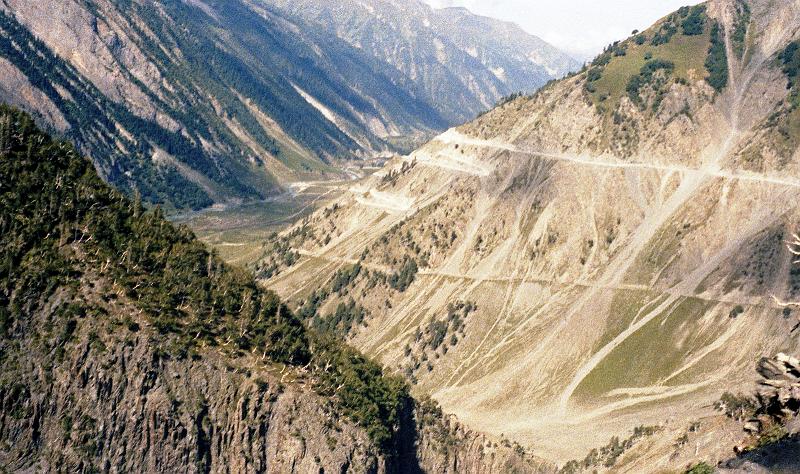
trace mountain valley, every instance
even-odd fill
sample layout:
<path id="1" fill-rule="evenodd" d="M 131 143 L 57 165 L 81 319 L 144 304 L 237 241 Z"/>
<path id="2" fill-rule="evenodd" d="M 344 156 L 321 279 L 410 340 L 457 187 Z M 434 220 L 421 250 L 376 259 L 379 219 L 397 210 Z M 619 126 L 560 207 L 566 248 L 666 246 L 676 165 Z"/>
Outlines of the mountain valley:
<path id="1" fill-rule="evenodd" d="M 351 177 L 362 161 L 411 149 L 439 131 L 474 117 L 504 96 L 522 90 L 530 91 L 578 66 L 575 62 L 549 45 L 517 29 L 492 44 L 493 55 L 481 63 L 449 40 L 445 49 L 435 53 L 443 41 L 428 28 L 425 35 L 402 34 L 392 25 L 376 21 L 355 45 L 341 33 L 319 28 L 313 19 L 285 9 L 283 2 L 260 0 L 179 0 L 155 3 L 137 0 L 78 0 L 38 2 L 3 0 L 0 4 L 0 70 L 6 80 L 0 91 L 0 100 L 32 112 L 44 126 L 77 143 L 84 154 L 93 158 L 102 177 L 131 196 L 137 191 L 146 202 L 182 210 L 269 200 L 285 194 L 291 182 Z M 398 63 L 365 51 L 368 32 L 374 36 L 373 50 L 390 41 L 407 50 L 409 46 L 429 53 Z M 495 64 L 503 48 L 513 48 L 516 43 L 526 44 L 528 57 Z M 373 1 L 391 15 L 397 15 L 390 2 Z M 496 77 L 489 69 L 503 70 L 508 80 Z M 475 43 L 483 41 L 476 33 L 464 38 Z M 473 21 L 470 14 L 462 13 L 462 21 Z M 419 77 L 417 70 L 432 71 Z M 363 14 L 360 21 L 374 21 Z"/>
<path id="2" fill-rule="evenodd" d="M 199 472 L 510 473 L 647 472 L 690 473 L 800 472 L 800 322 L 800 206 L 800 0 L 713 0 L 681 8 L 608 47 L 584 66 L 515 25 L 454 8 L 435 9 L 417 0 L 169 0 L 72 0 L 40 3 L 0 0 L 0 75 L 0 177 L 0 472 Z"/>

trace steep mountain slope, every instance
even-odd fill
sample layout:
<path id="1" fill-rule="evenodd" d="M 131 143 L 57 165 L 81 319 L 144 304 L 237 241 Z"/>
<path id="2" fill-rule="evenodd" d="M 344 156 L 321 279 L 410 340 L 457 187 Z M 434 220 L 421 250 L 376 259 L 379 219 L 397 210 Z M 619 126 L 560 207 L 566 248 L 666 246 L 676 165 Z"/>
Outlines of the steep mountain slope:
<path id="1" fill-rule="evenodd" d="M 83 153 L 92 157 L 102 177 L 129 195 L 137 190 L 146 201 L 182 208 L 201 208 L 213 204 L 265 199 L 281 192 L 281 183 L 340 175 L 339 162 L 408 146 L 470 117 L 508 90 L 486 81 L 452 86 L 461 100 L 429 95 L 414 75 L 379 59 L 318 27 L 262 1 L 176 0 L 156 3 L 138 0 L 75 0 L 32 3 L 24 0 L 0 1 L 0 69 L 5 80 L 0 87 L 0 100 L 25 108 L 54 130 L 77 143 Z M 486 73 L 486 68 L 474 60 L 458 72 Z M 510 76 L 529 72 L 520 65 L 503 65 Z M 391 38 L 398 33 L 381 24 L 381 33 Z M 445 111 L 463 108 L 467 111 L 458 116 Z M 538 78 L 531 86 L 545 82 Z"/>
<path id="2" fill-rule="evenodd" d="M 421 97 L 434 106 L 453 125 L 472 119 L 480 112 L 493 105 L 502 97 L 519 92 L 532 92 L 546 83 L 580 67 L 577 61 L 540 39 L 526 33 L 516 25 L 473 14 L 462 8 L 434 9 L 419 0 L 396 2 L 385 0 L 350 0 L 335 2 L 320 0 L 262 0 L 318 25 L 372 57 L 397 69 L 414 82 Z"/>
<path id="3" fill-rule="evenodd" d="M 71 144 L 54 141 L 36 129 L 29 115 L 0 106 L 0 408 L 0 467 L 3 471 L 134 472 L 462 472 L 547 472 L 551 467 L 515 449 L 468 430 L 429 401 L 418 403 L 409 397 L 404 381 L 382 375 L 381 368 L 337 341 L 308 332 L 275 295 L 259 288 L 249 273 L 227 266 L 205 250 L 187 228 L 175 228 L 156 213 L 149 213 L 100 181 L 90 162 L 78 156 Z"/>
<path id="4" fill-rule="evenodd" d="M 581 73 L 499 107 L 471 123 L 445 133 L 351 189 L 351 196 L 317 213 L 267 245 L 267 249 L 284 249 L 259 263 L 260 276 L 315 326 L 349 335 L 350 342 L 406 376 L 473 427 L 513 438 L 552 460 L 579 458 L 618 435 L 605 452 L 617 454 L 608 464 L 633 473 L 691 462 L 699 456 L 723 460 L 733 435 L 713 419 L 712 404 L 724 390 L 745 391 L 755 382 L 754 364 L 759 356 L 797 352 L 796 315 L 775 300 L 799 299 L 798 271 L 783 243 L 798 226 L 797 89 L 800 2 L 715 0 L 668 16 L 645 32 L 614 45 Z M 634 436 L 643 461 L 621 459 L 620 440 L 639 427 Z M 692 444 L 674 442 L 691 428 Z"/>

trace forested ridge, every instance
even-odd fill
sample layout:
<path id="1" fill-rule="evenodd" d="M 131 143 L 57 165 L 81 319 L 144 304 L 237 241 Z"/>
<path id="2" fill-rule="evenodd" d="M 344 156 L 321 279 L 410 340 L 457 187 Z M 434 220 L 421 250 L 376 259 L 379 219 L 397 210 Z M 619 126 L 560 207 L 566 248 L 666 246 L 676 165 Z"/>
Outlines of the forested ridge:
<path id="1" fill-rule="evenodd" d="M 113 291 L 100 293 L 101 300 L 123 299 L 132 303 L 157 335 L 155 341 L 169 358 L 202 358 L 210 348 L 216 348 L 234 359 L 255 353 L 265 360 L 306 370 L 317 393 L 331 399 L 339 412 L 364 427 L 375 444 L 391 455 L 399 425 L 400 412 L 410 401 L 406 384 L 399 379 L 385 376 L 380 367 L 338 341 L 311 333 L 273 293 L 260 288 L 248 272 L 225 264 L 198 241 L 187 227 L 176 227 L 164 219 L 159 210 L 145 211 L 139 199 L 130 200 L 103 183 L 88 160 L 81 157 L 70 143 L 53 140 L 36 128 L 30 115 L 0 105 L 0 315 L 0 362 L 5 372 L 0 389 L 15 381 L 13 354 L 31 343 L 46 344 L 54 355 L 69 349 L 68 336 L 49 338 L 50 333 L 75 331 L 75 318 L 118 318 L 133 331 L 141 330 L 138 321 L 130 315 L 110 314 L 100 304 L 74 297 L 58 296 L 57 319 L 49 329 L 32 326 L 31 315 L 52 303 L 54 293 L 71 295 L 70 290 L 87 282 L 111 281 Z"/>

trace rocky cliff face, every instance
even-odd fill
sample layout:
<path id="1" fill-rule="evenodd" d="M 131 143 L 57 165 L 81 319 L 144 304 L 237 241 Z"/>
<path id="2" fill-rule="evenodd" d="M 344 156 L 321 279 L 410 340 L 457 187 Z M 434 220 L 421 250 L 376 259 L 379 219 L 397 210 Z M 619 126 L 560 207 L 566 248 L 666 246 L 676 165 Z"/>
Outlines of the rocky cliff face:
<path id="1" fill-rule="evenodd" d="M 61 358 L 54 360 L 52 353 L 27 344 L 4 354 L 4 383 L 1 396 L 3 409 L 0 421 L 0 437 L 8 443 L 0 453 L 0 465 L 11 471 L 48 472 L 66 470 L 72 472 L 176 472 L 317 472 L 321 469 L 337 472 L 374 472 L 385 471 L 385 463 L 363 432 L 328 409 L 324 400 L 296 382 L 282 383 L 278 367 L 266 367 L 255 359 L 233 361 L 211 350 L 195 360 L 177 360 L 159 348 L 157 336 L 147 329 L 133 332 L 126 327 L 111 327 L 88 316 L 77 322 L 70 340 L 61 342 Z M 49 304 L 34 322 L 38 324 L 61 324 L 51 311 L 57 306 Z M 114 309 L 136 311 L 123 306 Z"/>
<path id="2" fill-rule="evenodd" d="M 621 470 L 672 466 L 698 456 L 720 459 L 718 432 L 700 430 L 696 450 L 674 442 L 695 422 L 714 415 L 710 407 L 725 389 L 755 385 L 753 360 L 780 351 L 794 351 L 795 310 L 782 308 L 775 300 L 797 299 L 797 271 L 783 243 L 797 226 L 796 128 L 793 124 L 798 31 L 798 2 L 720 0 L 675 12 L 643 33 L 613 45 L 581 73 L 501 106 L 466 125 L 449 131 L 351 190 L 350 196 L 312 216 L 282 236 L 281 244 L 298 252 L 296 263 L 260 267 L 271 288 L 294 300 L 302 316 L 349 335 L 351 343 L 401 372 L 471 426 L 498 435 L 502 433 L 550 459 L 564 462 L 606 445 L 612 454 L 631 433 L 652 433 L 636 443 L 660 453 L 638 465 L 615 457 Z"/>
<path id="3" fill-rule="evenodd" d="M 204 351 L 188 360 L 171 357 L 161 338 L 146 327 L 146 320 L 128 322 L 128 327 L 112 321 L 99 321 L 87 315 L 68 328 L 55 312 L 64 304 L 64 294 L 56 294 L 32 323 L 40 327 L 53 326 L 60 335 L 69 332 L 69 338 L 55 342 L 55 355 L 47 343 L 22 344 L 3 353 L 4 374 L 0 391 L 0 438 L 6 441 L 0 452 L 0 466 L 9 471 L 32 472 L 122 472 L 324 472 L 381 473 L 390 472 L 501 473 L 513 468 L 520 472 L 547 472 L 552 469 L 547 463 L 525 458 L 485 436 L 467 430 L 455 420 L 411 410 L 404 421 L 407 438 L 399 455 L 388 456 L 377 449 L 361 428 L 339 416 L 330 401 L 313 393 L 307 376 L 285 366 L 265 364 L 257 358 L 232 359 L 218 351 Z M 137 308 L 116 304 L 108 310 L 135 313 Z M 95 290 L 81 289 L 80 297 L 90 297 Z M 25 330 L 36 332 L 33 325 Z"/>

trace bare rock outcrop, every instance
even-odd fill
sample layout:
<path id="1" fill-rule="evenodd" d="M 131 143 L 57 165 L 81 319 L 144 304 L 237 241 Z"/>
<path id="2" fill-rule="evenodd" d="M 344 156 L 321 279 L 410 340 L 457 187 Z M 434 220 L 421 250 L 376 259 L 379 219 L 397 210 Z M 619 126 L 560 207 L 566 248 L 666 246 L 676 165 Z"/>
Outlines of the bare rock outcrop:
<path id="1" fill-rule="evenodd" d="M 235 362 L 210 351 L 196 360 L 179 360 L 166 355 L 155 338 L 146 331 L 125 333 L 99 339 L 91 321 L 79 321 L 75 345 L 66 342 L 63 361 L 54 363 L 51 355 L 34 350 L 26 355 L 9 353 L 7 362 L 16 361 L 15 381 L 5 380 L 0 391 L 0 438 L 4 442 L 0 452 L 0 465 L 11 471 L 51 472 L 65 469 L 71 472 L 321 472 L 320 468 L 335 472 L 385 472 L 385 462 L 361 429 L 331 413 L 329 403 L 297 384 L 281 384 L 280 375 L 268 369 L 252 369 L 251 361 Z"/>
<path id="2" fill-rule="evenodd" d="M 759 363 L 757 372 L 765 378 L 760 381 L 757 397 L 765 412 L 781 418 L 790 418 L 795 416 L 800 408 L 800 360 L 780 352 L 773 358 L 763 358 Z"/>

